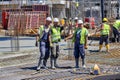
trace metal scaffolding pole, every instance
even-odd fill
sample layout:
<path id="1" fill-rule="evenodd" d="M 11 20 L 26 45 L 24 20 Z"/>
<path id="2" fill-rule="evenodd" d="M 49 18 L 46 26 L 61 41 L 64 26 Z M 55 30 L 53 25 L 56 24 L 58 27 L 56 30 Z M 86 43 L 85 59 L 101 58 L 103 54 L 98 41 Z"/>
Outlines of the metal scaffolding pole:
<path id="1" fill-rule="evenodd" d="M 101 16 L 102 18 L 101 21 L 104 17 L 104 0 L 101 0 Z"/>

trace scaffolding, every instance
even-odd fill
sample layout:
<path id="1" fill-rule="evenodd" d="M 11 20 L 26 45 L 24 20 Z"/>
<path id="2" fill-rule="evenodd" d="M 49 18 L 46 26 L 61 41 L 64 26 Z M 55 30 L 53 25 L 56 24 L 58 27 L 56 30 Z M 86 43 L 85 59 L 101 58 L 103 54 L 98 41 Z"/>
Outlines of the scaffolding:
<path id="1" fill-rule="evenodd" d="M 69 20 L 69 18 L 73 18 L 77 16 L 78 17 L 80 18 L 78 19 L 83 19 L 83 21 L 86 17 L 90 18 L 88 17 L 93 17 L 95 20 L 95 24 L 97 25 L 101 23 L 102 22 L 102 18 L 105 17 L 109 18 L 114 17 L 119 17 L 120 13 L 120 12 L 119 8 L 120 10 L 119 4 L 120 6 L 120 0 L 77 0 L 77 2 L 70 0 L 72 1 L 67 1 L 66 3 L 67 7 L 66 8 L 66 16 Z"/>

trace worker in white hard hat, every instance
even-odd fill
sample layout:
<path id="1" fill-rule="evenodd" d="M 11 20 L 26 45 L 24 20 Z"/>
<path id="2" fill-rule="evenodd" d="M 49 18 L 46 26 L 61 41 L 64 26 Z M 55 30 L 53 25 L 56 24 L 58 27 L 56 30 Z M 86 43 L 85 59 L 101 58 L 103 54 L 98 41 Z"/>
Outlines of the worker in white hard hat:
<path id="1" fill-rule="evenodd" d="M 76 29 L 78 26 L 78 17 L 75 17 L 74 20 L 74 25 Z"/>
<path id="2" fill-rule="evenodd" d="M 58 18 L 54 18 L 53 28 L 52 26 L 51 29 L 50 40 L 51 54 L 51 58 L 50 62 L 51 64 L 51 68 L 54 69 L 58 67 L 59 67 L 57 63 L 57 61 L 59 54 L 59 43 L 61 40 L 61 30 L 62 28 L 58 25 L 59 21 L 59 19 Z"/>
<path id="3" fill-rule="evenodd" d="M 50 50 L 49 36 L 50 34 L 50 25 L 52 21 L 51 17 L 47 17 L 46 20 L 46 24 L 45 25 L 41 25 L 38 30 L 38 36 L 36 37 L 36 41 L 40 42 L 39 43 L 40 56 L 37 68 L 37 72 L 38 71 L 42 68 L 47 68 L 46 65 L 48 58 L 49 58 Z"/>
<path id="4" fill-rule="evenodd" d="M 79 57 L 80 55 L 82 60 L 82 64 L 83 68 L 87 67 L 85 65 L 85 50 L 87 47 L 88 34 L 88 30 L 84 27 L 83 26 L 83 21 L 82 20 L 78 20 L 78 27 L 75 29 L 74 34 L 72 34 L 64 39 L 66 40 L 64 41 L 68 40 L 68 39 L 73 37 L 74 46 L 74 50 L 75 64 L 75 68 L 79 68 Z"/>

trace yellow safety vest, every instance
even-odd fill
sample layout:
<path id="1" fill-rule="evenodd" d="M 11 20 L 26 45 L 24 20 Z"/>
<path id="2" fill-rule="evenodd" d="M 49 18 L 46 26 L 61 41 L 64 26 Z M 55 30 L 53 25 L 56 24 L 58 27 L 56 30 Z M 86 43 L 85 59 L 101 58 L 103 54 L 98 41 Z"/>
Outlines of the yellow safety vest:
<path id="1" fill-rule="evenodd" d="M 80 44 L 84 44 L 85 42 L 85 38 L 86 32 L 88 32 L 86 28 L 82 28 L 82 30 L 80 34 L 81 36 L 80 40 Z M 76 34 L 76 31 L 77 33 L 78 29 L 76 29 L 74 35 L 73 36 L 73 40 L 71 41 L 75 42 L 76 40 L 76 36 L 75 38 Z"/>
<path id="2" fill-rule="evenodd" d="M 114 27 L 118 30 L 120 27 L 120 20 L 116 20 L 113 25 L 113 27 Z"/>
<path id="3" fill-rule="evenodd" d="M 39 36 L 41 38 L 43 34 L 44 29 L 44 25 L 41 25 L 39 28 L 40 33 Z"/>
<path id="4" fill-rule="evenodd" d="M 52 32 L 51 34 L 53 34 L 51 36 L 52 42 L 58 42 L 61 38 L 60 32 L 60 28 L 58 26 L 57 28 L 53 27 L 51 28 Z"/>
<path id="5" fill-rule="evenodd" d="M 105 23 L 103 24 L 104 28 L 101 32 L 101 35 L 109 35 L 110 31 L 110 26 L 107 24 Z"/>

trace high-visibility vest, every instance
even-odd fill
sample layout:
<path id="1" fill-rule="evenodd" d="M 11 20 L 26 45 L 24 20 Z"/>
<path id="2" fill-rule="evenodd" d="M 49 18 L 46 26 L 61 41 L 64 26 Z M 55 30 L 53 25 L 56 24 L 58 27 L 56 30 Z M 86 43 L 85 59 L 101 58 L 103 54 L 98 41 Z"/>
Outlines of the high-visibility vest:
<path id="1" fill-rule="evenodd" d="M 82 28 L 80 35 L 81 35 L 80 40 L 80 44 L 84 44 L 85 42 L 85 38 L 86 32 L 88 32 L 86 28 Z M 73 40 L 71 41 L 75 42 L 76 40 L 76 34 L 78 30 L 79 29 L 76 29 L 74 35 L 73 36 Z"/>
<path id="2" fill-rule="evenodd" d="M 120 20 L 116 20 L 113 25 L 113 27 L 114 27 L 118 30 L 120 27 Z"/>
<path id="3" fill-rule="evenodd" d="M 40 33 L 39 34 L 39 38 L 41 39 L 42 38 L 44 34 L 45 26 L 43 25 L 42 24 L 39 28 Z M 50 25 L 48 28 L 50 29 Z M 48 30 L 48 32 L 49 32 L 49 31 Z"/>
<path id="4" fill-rule="evenodd" d="M 41 25 L 39 28 L 40 33 L 39 34 L 40 39 L 43 35 L 44 27 L 44 26 L 45 25 Z"/>
<path id="5" fill-rule="evenodd" d="M 51 36 L 52 42 L 59 42 L 57 41 L 61 39 L 60 31 L 60 27 L 55 27 L 57 28 L 53 27 L 51 28 L 52 32 L 51 34 L 53 34 Z"/>
<path id="6" fill-rule="evenodd" d="M 105 29 L 101 30 L 101 35 L 109 35 L 110 31 L 110 26 L 107 24 L 105 23 L 103 24 L 104 28 Z"/>

